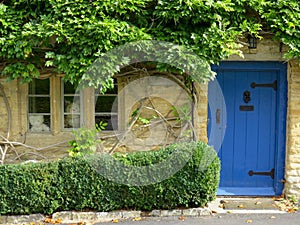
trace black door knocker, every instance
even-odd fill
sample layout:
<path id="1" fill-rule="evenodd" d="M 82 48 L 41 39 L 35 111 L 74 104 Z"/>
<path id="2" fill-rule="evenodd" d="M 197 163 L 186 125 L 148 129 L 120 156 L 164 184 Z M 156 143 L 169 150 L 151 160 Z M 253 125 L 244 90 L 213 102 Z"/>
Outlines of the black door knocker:
<path id="1" fill-rule="evenodd" d="M 251 101 L 250 91 L 246 90 L 243 95 L 243 99 L 245 103 L 247 103 Z"/>

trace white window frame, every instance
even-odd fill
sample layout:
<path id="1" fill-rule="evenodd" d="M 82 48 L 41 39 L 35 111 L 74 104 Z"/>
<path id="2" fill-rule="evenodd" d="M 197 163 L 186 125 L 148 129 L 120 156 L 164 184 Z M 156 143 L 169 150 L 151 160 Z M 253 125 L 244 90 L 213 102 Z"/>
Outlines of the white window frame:
<path id="1" fill-rule="evenodd" d="M 50 120 L 49 125 L 43 123 L 49 127 L 49 131 L 40 131 L 44 133 L 47 132 L 51 132 L 52 119 L 51 114 L 51 92 L 50 87 L 51 89 L 50 80 L 51 79 L 47 78 L 44 80 L 48 79 L 49 83 L 49 94 L 30 94 L 30 85 L 32 85 L 34 84 L 33 80 L 29 85 L 28 83 L 27 101 L 27 109 L 28 107 L 27 114 L 27 128 L 28 132 L 33 133 L 35 133 L 35 131 L 31 131 L 30 128 L 30 122 L 29 117 L 33 115 L 38 115 L 49 116 Z M 49 98 L 49 113 L 35 113 L 29 112 L 30 110 L 30 99 L 33 98 Z M 33 79 L 36 80 L 40 80 L 38 79 Z"/>
<path id="2" fill-rule="evenodd" d="M 75 129 L 81 128 L 83 125 L 83 92 L 81 91 L 77 92 L 79 93 L 69 94 L 65 94 L 64 91 L 65 83 L 62 78 L 61 81 L 61 126 L 63 131 L 71 131 Z M 66 113 L 65 110 L 65 101 L 64 103 L 65 97 L 73 97 L 73 100 L 75 97 L 79 97 L 80 104 L 80 111 L 78 114 L 80 117 L 80 123 L 78 128 L 74 128 L 70 127 L 71 128 L 65 127 L 65 120 L 64 116 L 66 115 L 70 115 L 72 113 Z"/>
<path id="3" fill-rule="evenodd" d="M 94 112 L 95 122 L 97 116 L 110 116 L 112 118 L 114 116 L 118 117 L 117 118 L 118 121 L 119 119 L 119 115 L 118 111 L 119 105 L 116 106 L 118 107 L 116 112 L 96 112 L 96 104 L 98 97 L 105 96 L 109 97 L 113 97 L 117 98 L 118 96 L 118 84 L 117 79 L 114 79 L 114 88 L 115 88 L 117 93 L 108 93 L 110 94 L 103 93 L 105 94 L 95 93 L 99 90 L 95 89 L 94 95 L 95 101 L 94 99 L 95 105 Z M 113 128 L 111 129 L 106 129 L 103 131 L 111 131 L 115 129 Z M 118 127 L 118 123 L 117 121 L 117 125 Z M 115 128 L 118 129 L 118 128 L 119 127 Z"/>

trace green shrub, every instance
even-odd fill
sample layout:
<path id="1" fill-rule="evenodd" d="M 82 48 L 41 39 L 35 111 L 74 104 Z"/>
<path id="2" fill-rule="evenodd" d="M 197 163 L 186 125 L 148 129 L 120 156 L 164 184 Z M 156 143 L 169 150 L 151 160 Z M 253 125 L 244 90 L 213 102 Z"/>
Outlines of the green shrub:
<path id="1" fill-rule="evenodd" d="M 60 195 L 61 193 L 57 185 L 60 181 L 59 172 L 59 162 L 54 162 L 50 163 L 45 163 L 12 165 L 0 166 L 0 214 L 25 214 L 42 212 L 45 213 L 50 213 L 60 205 Z"/>
<path id="2" fill-rule="evenodd" d="M 171 176 L 155 184 L 152 176 L 142 177 L 144 174 L 138 172 L 134 173 L 130 170 L 116 170 L 114 175 L 122 177 L 121 183 L 114 182 L 99 173 L 101 167 L 111 170 L 115 166 L 105 155 L 96 160 L 90 160 L 82 158 L 67 158 L 55 162 L 17 165 L 5 165 L 0 167 L 0 214 L 19 214 L 40 213 L 49 214 L 56 211 L 89 209 L 100 211 L 107 211 L 119 209 L 138 209 L 142 210 L 163 209 L 169 209 L 179 207 L 199 207 L 204 205 L 215 198 L 219 180 L 220 163 L 214 150 L 205 144 L 200 142 L 174 144 L 156 151 L 131 153 L 125 155 L 115 154 L 114 158 L 123 165 L 145 167 L 149 168 L 149 172 L 154 172 L 154 177 L 159 177 L 159 171 L 171 169 L 179 163 L 184 163 L 183 167 Z M 163 168 L 155 169 L 155 164 L 167 161 L 171 162 Z M 143 179 L 149 179 L 150 184 L 139 186 L 139 182 Z M 128 179 L 134 181 L 136 185 L 121 184 Z"/>

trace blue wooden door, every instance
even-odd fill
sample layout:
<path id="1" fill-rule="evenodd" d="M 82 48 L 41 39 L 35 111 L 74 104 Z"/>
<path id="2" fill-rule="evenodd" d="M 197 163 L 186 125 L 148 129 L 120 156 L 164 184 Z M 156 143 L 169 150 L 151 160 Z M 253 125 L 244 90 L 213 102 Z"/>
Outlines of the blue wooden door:
<path id="1" fill-rule="evenodd" d="M 281 192 L 280 179 L 283 175 L 283 166 L 280 158 L 284 153 L 278 151 L 279 142 L 278 133 L 280 125 L 278 121 L 281 115 L 280 110 L 283 104 L 280 100 L 282 88 L 280 88 L 279 82 L 284 82 L 285 75 L 281 74 L 284 68 L 281 70 L 277 68 L 285 65 L 270 63 L 247 63 L 227 62 L 215 68 L 217 75 L 217 80 L 221 88 L 224 97 L 226 110 L 226 123 L 223 127 L 225 132 L 223 141 L 220 149 L 218 155 L 221 160 L 221 178 L 220 182 L 219 195 L 274 195 Z M 210 116 L 219 117 L 224 113 L 224 109 L 220 108 L 217 112 L 210 112 Z M 220 118 L 216 118 L 216 122 L 220 123 Z"/>

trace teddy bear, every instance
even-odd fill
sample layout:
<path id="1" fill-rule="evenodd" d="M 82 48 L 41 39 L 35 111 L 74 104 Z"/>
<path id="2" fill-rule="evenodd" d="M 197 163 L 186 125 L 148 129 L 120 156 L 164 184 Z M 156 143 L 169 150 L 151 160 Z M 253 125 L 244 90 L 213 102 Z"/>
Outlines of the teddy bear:
<path id="1" fill-rule="evenodd" d="M 80 126 L 80 114 L 79 116 L 80 111 L 80 107 L 78 103 L 74 102 L 66 102 L 66 113 L 68 113 L 65 117 L 65 127 L 72 128 L 79 128 Z"/>
<path id="2" fill-rule="evenodd" d="M 30 131 L 35 132 L 51 131 L 50 130 L 50 128 L 45 124 L 44 123 L 44 116 L 42 115 L 30 115 L 29 117 L 29 121 L 31 126 Z"/>

